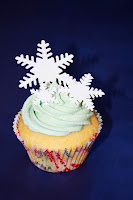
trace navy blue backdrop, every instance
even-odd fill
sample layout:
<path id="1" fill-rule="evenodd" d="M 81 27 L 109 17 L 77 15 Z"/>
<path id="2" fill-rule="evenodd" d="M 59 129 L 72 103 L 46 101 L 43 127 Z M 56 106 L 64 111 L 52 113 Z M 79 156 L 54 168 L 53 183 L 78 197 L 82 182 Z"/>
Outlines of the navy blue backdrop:
<path id="1" fill-rule="evenodd" d="M 0 109 L 0 190 L 0 200 L 33 199 L 69 199 L 106 200 L 119 199 L 123 200 L 128 199 L 133 199 L 133 118 L 132 120 L 133 104 L 132 80 L 133 74 L 133 16 L 132 1 L 125 0 L 99 1 L 79 1 L 74 0 L 70 1 L 39 1 L 1 1 L 0 10 L 0 47 L 1 51 L 0 58 L 0 67 L 1 71 L 0 84 L 1 88 Z M 101 134 L 97 139 L 87 159 L 81 167 L 74 171 L 66 173 L 53 174 L 42 171 L 34 166 L 30 161 L 25 150 L 14 134 L 12 128 L 12 124 L 14 116 L 21 108 L 23 103 L 30 94 L 30 90 L 18 89 L 18 82 L 27 71 L 15 62 L 15 56 L 21 54 L 36 55 L 36 44 L 43 39 L 50 43 L 54 56 L 66 52 L 74 54 L 74 62 L 66 71 L 78 79 L 85 73 L 90 72 L 94 78 L 92 85 L 101 89 L 106 93 L 105 97 L 97 99 L 95 102 L 96 109 L 103 115 L 104 125 Z"/>

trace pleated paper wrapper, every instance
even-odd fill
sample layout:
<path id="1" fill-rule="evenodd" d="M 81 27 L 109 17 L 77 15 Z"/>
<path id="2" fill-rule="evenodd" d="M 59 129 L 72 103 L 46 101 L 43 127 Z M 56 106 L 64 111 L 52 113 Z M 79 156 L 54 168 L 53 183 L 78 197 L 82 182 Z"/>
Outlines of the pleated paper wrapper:
<path id="1" fill-rule="evenodd" d="M 65 148 L 64 150 L 58 150 L 58 151 L 46 149 L 39 149 L 35 147 L 37 146 L 29 146 L 23 138 L 22 138 L 20 133 L 18 129 L 18 125 L 21 114 L 21 112 L 18 113 L 15 117 L 13 124 L 13 129 L 18 139 L 23 145 L 25 148 L 32 163 L 38 167 L 39 168 L 48 172 L 65 172 L 73 170 L 79 167 L 85 160 L 90 150 L 92 145 L 99 134 L 101 130 L 103 123 L 102 124 L 102 119 L 99 113 L 95 110 L 95 114 L 99 122 L 99 125 L 98 130 L 89 141 L 87 141 L 85 145 L 80 146 L 75 149 L 69 149 Z"/>

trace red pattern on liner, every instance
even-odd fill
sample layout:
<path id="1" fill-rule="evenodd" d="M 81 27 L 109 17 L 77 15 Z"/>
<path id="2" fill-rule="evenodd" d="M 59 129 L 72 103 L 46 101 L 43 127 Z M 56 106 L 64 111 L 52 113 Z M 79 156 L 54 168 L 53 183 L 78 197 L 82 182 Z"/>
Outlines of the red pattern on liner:
<path id="1" fill-rule="evenodd" d="M 94 140 L 98 137 L 98 133 L 94 133 L 92 139 L 93 140 Z"/>
<path id="2" fill-rule="evenodd" d="M 59 159 L 61 164 L 65 164 L 65 161 L 64 163 L 63 158 L 62 160 L 59 153 L 56 153 L 57 158 Z"/>
<path id="3" fill-rule="evenodd" d="M 71 166 L 76 168 L 80 166 L 80 164 L 78 164 L 72 163 Z"/>
<path id="4" fill-rule="evenodd" d="M 54 156 L 52 155 L 53 151 L 51 151 L 45 150 L 45 152 L 46 154 L 52 163 L 53 161 L 57 169 L 59 168 L 59 167 L 56 162 Z"/>

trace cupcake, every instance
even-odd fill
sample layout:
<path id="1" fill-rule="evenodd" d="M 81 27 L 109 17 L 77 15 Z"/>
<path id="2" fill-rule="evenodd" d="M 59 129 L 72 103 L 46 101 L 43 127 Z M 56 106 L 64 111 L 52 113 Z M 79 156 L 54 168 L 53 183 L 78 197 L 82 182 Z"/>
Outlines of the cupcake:
<path id="1" fill-rule="evenodd" d="M 39 168 L 48 172 L 65 172 L 73 170 L 79 167 L 85 160 L 89 152 L 91 147 L 101 130 L 102 124 L 102 120 L 100 114 L 94 109 L 94 105 L 92 100 L 96 97 L 101 97 L 105 93 L 100 89 L 90 87 L 93 77 L 89 73 L 82 76 L 79 81 L 62 71 L 73 62 L 73 55 L 65 53 L 65 55 L 62 54 L 53 58 L 48 44 L 43 40 L 38 45 L 37 52 L 38 50 L 36 61 L 32 55 L 32 57 L 21 55 L 16 57 L 17 63 L 22 65 L 27 69 L 31 68 L 29 73 L 20 81 L 19 87 L 27 89 L 27 86 L 31 87 L 37 84 L 37 79 L 39 84 L 39 89 L 30 89 L 31 94 L 24 103 L 22 109 L 15 117 L 13 124 L 14 131 L 17 137 L 24 146 L 32 163 Z"/>

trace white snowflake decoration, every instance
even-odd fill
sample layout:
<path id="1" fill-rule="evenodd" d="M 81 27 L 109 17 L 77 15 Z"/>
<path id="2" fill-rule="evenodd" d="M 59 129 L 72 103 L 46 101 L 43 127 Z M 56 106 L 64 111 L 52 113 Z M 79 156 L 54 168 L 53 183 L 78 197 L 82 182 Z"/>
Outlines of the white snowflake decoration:
<path id="1" fill-rule="evenodd" d="M 36 104 L 40 104 L 41 101 L 46 106 L 49 102 L 58 103 L 58 101 L 55 96 L 57 96 L 54 94 L 64 93 L 70 97 L 71 102 L 72 102 L 78 105 L 82 105 L 86 107 L 88 109 L 93 111 L 94 107 L 93 101 L 95 97 L 102 97 L 105 93 L 100 89 L 90 87 L 93 78 L 90 73 L 86 74 L 83 75 L 79 81 L 76 81 L 73 77 L 66 73 L 63 73 L 63 70 L 73 62 L 73 56 L 72 54 L 68 55 L 68 53 L 65 53 L 65 55 L 61 54 L 60 57 L 56 55 L 55 60 L 52 56 L 51 48 L 47 48 L 49 47 L 49 43 L 47 43 L 43 40 L 42 39 L 41 43 L 37 44 L 38 48 L 37 49 L 37 56 L 36 60 L 32 55 L 30 59 L 28 55 L 27 54 L 24 58 L 24 55 L 16 56 L 17 63 L 22 65 L 23 66 L 27 69 L 31 68 L 30 73 L 26 73 L 27 77 L 24 76 L 19 85 L 20 88 L 25 87 L 23 88 L 27 89 L 28 84 L 31 88 L 33 84 L 36 85 L 37 83 L 37 79 L 38 79 L 40 86 L 39 90 L 33 90 L 35 89 L 30 90 L 32 95 L 33 93 L 36 97 L 33 103 Z M 50 84 L 53 83 L 52 85 Z"/>
<path id="2" fill-rule="evenodd" d="M 54 88 L 49 88 L 47 84 L 41 84 L 39 90 L 31 89 L 30 91 L 32 95 L 33 93 L 36 97 L 33 102 L 35 105 L 40 104 L 41 101 L 44 105 L 46 105 L 50 102 L 54 103 L 58 103 L 58 101 L 54 96 L 54 94 L 56 90 L 56 88 L 52 87 Z"/>
<path id="3" fill-rule="evenodd" d="M 37 78 L 40 84 L 44 82 L 46 83 L 49 82 L 56 82 L 57 78 L 59 81 L 63 81 L 61 73 L 64 71 L 62 70 L 67 68 L 66 67 L 70 65 L 73 61 L 73 56 L 72 54 L 68 55 L 68 53 L 65 53 L 65 55 L 61 54 L 60 57 L 58 56 L 55 57 L 55 60 L 52 56 L 51 48 L 47 48 L 49 47 L 49 43 L 47 43 L 43 40 L 42 39 L 41 43 L 37 44 L 38 48 L 37 49 L 37 57 L 35 62 L 35 59 L 32 55 L 31 58 L 27 55 L 26 54 L 25 58 L 23 54 L 19 55 L 21 56 L 16 56 L 17 63 L 20 64 L 22 65 L 20 66 L 25 66 L 26 69 L 33 68 L 29 71 L 32 73 L 26 73 L 27 77 L 24 76 L 22 81 L 21 79 L 20 82 L 19 86 L 20 88 L 25 87 L 23 88 L 27 89 L 28 84 L 31 88 L 32 84 L 37 85 Z"/>
<path id="4" fill-rule="evenodd" d="M 82 103 L 82 105 L 83 105 L 89 109 L 92 110 L 94 109 L 94 105 L 92 101 L 95 97 L 101 97 L 105 94 L 100 88 L 98 91 L 97 87 L 95 90 L 93 87 L 91 88 L 87 85 L 90 85 L 92 81 L 93 78 L 90 73 L 86 74 L 79 80 L 81 81 L 77 81 L 72 83 L 68 86 L 69 88 L 70 95 L 72 102 L 76 103 L 77 104 Z"/>

